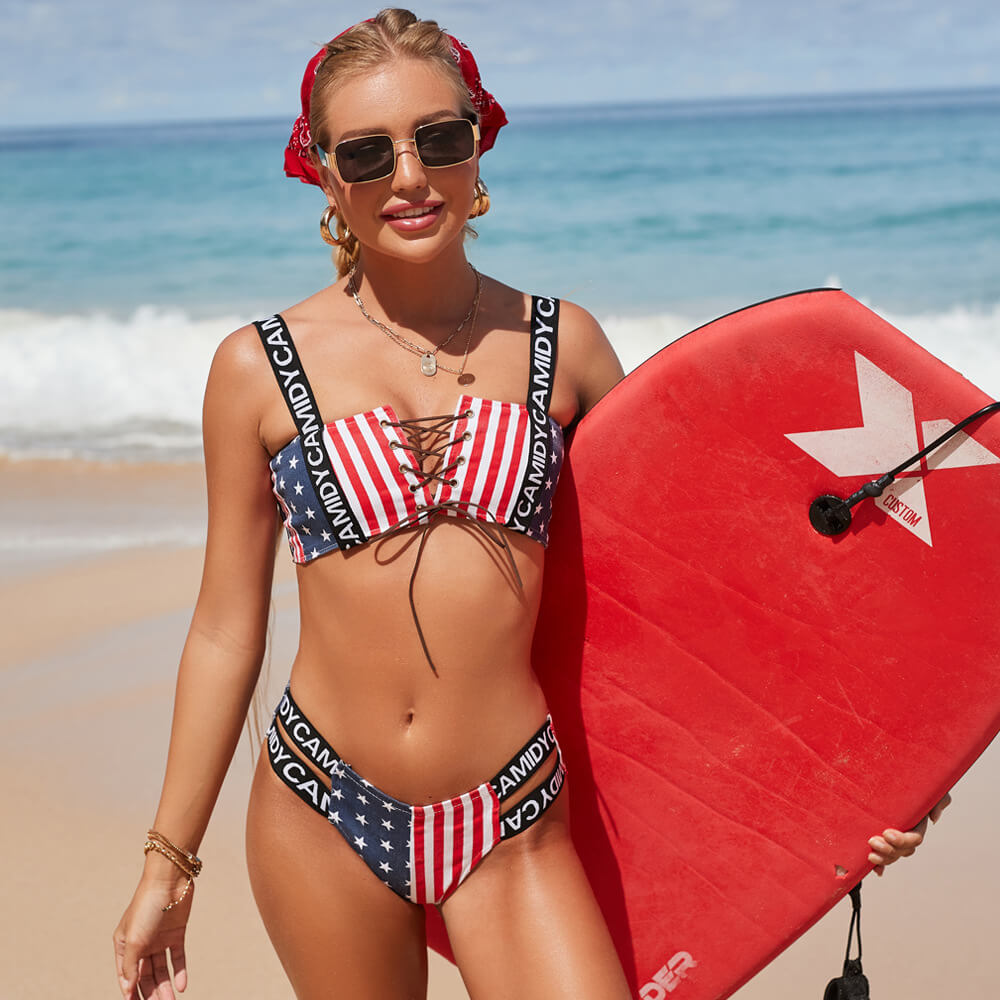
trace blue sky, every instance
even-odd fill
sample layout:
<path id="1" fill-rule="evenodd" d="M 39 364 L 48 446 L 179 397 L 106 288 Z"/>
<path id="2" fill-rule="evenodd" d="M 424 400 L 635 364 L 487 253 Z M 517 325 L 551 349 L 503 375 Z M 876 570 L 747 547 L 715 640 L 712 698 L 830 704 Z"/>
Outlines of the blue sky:
<path id="1" fill-rule="evenodd" d="M 487 86 L 508 106 L 763 95 L 1000 86 L 1000 5 L 994 0 L 831 0 L 810 4 L 790 0 L 583 0 L 577 3 L 537 0 L 438 0 L 416 12 L 435 19 L 474 48 Z M 294 115 L 303 64 L 321 43 L 344 27 L 375 12 L 376 5 L 282 0 L 148 0 L 0 0 L 0 124 L 17 125 Z"/>

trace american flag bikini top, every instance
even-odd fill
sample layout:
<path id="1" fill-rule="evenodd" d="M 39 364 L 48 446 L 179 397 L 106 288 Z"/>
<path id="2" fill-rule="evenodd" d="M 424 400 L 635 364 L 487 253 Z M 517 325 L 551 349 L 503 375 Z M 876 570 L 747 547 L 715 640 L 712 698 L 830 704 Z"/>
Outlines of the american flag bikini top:
<path id="1" fill-rule="evenodd" d="M 299 434 L 270 460 L 273 487 L 295 563 L 304 563 L 329 552 L 363 544 L 395 529 L 426 523 L 436 514 L 465 517 L 506 527 L 546 545 L 553 498 L 563 458 L 563 429 L 548 413 L 555 369 L 559 303 L 552 298 L 532 297 L 529 389 L 525 404 L 461 395 L 452 414 L 400 421 L 389 405 L 324 424 L 289 332 L 280 314 L 255 325 Z"/>

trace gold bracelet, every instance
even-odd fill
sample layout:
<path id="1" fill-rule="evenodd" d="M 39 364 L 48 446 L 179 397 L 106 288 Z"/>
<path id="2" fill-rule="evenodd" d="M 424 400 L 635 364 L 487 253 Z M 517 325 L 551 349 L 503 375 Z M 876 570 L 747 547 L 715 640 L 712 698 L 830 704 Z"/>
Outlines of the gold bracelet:
<path id="1" fill-rule="evenodd" d="M 185 887 L 179 897 L 161 908 L 162 912 L 167 912 L 182 903 L 187 896 L 193 885 L 193 877 L 189 876 Z"/>
<path id="2" fill-rule="evenodd" d="M 154 851 L 165 857 L 187 876 L 187 882 L 179 897 L 160 908 L 164 912 L 168 912 L 183 902 L 191 890 L 194 878 L 200 874 L 202 867 L 202 861 L 191 852 L 181 849 L 171 841 L 156 830 L 150 829 L 147 834 L 147 839 L 144 845 L 144 854 Z"/>
<path id="3" fill-rule="evenodd" d="M 195 877 L 200 874 L 202 867 L 202 861 L 193 853 L 180 848 L 158 831 L 151 829 L 147 832 L 146 853 L 151 849 L 155 849 L 173 862 L 190 876 Z M 151 843 L 159 846 L 149 847 Z"/>
<path id="4" fill-rule="evenodd" d="M 185 860 L 173 854 L 157 842 L 151 840 L 147 840 L 144 845 L 144 853 L 148 855 L 151 851 L 155 851 L 165 857 L 186 875 L 189 879 L 195 877 L 196 873 L 191 866 L 186 863 Z"/>

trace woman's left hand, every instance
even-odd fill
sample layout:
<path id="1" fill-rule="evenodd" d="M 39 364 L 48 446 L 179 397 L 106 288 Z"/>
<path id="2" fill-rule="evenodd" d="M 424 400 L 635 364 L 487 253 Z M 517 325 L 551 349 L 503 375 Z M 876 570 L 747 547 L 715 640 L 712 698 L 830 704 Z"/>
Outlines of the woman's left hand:
<path id="1" fill-rule="evenodd" d="M 936 823 L 945 809 L 951 802 L 951 794 L 947 792 L 940 802 L 936 804 L 929 814 L 912 831 L 904 832 L 894 829 L 887 829 L 879 836 L 872 837 L 868 842 L 871 849 L 868 859 L 874 866 L 874 870 L 877 876 L 883 876 L 885 866 L 893 863 L 901 858 L 910 856 L 922 842 L 929 821 Z"/>

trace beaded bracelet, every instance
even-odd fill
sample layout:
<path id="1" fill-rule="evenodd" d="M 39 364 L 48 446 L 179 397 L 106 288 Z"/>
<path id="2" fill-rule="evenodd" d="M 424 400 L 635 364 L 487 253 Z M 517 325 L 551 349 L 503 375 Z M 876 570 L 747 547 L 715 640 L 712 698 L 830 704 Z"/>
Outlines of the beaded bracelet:
<path id="1" fill-rule="evenodd" d="M 200 874 L 202 867 L 202 861 L 194 854 L 176 846 L 173 842 L 152 828 L 147 834 L 147 839 L 144 845 L 144 852 L 147 856 L 150 851 L 155 851 L 168 859 L 187 876 L 187 882 L 180 896 L 175 900 L 162 907 L 162 912 L 167 912 L 177 906 L 186 898 L 192 887 L 194 878 Z"/>

